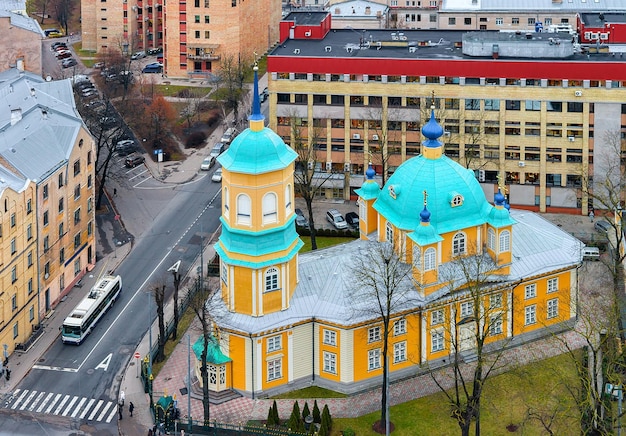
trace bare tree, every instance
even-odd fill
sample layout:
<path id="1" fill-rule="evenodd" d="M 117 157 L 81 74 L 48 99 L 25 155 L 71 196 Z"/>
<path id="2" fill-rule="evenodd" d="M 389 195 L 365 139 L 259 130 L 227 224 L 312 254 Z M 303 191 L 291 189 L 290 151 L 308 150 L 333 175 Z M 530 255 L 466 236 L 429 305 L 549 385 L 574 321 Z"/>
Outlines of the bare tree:
<path id="1" fill-rule="evenodd" d="M 155 299 L 158 319 L 159 332 L 158 343 L 158 350 L 154 361 L 159 362 L 165 360 L 165 354 L 164 350 L 166 341 L 167 339 L 165 333 L 164 307 L 165 303 L 165 291 L 166 287 L 164 279 L 152 285 L 152 290 Z"/>
<path id="2" fill-rule="evenodd" d="M 173 275 L 174 295 L 173 293 L 174 311 L 174 316 L 173 325 L 172 338 L 174 341 L 177 337 L 177 329 L 179 322 L 180 315 L 179 310 L 179 300 L 178 302 L 179 295 L 179 291 L 181 280 L 181 275 L 178 271 L 178 267 L 174 270 L 172 270 Z"/>
<path id="3" fill-rule="evenodd" d="M 245 93 L 244 86 L 244 79 L 247 72 L 251 67 L 242 60 L 240 55 L 236 58 L 231 55 L 224 55 L 220 64 L 219 74 L 223 92 L 221 96 L 224 100 L 228 109 L 232 110 L 235 123 L 239 121 L 240 104 L 242 98 Z"/>
<path id="4" fill-rule="evenodd" d="M 386 434 L 389 434 L 388 385 L 389 372 L 388 355 L 389 338 L 392 327 L 392 321 L 402 309 L 407 309 L 412 296 L 415 291 L 411 274 L 412 270 L 411 265 L 403 262 L 404 254 L 395 252 L 393 244 L 386 242 L 370 242 L 366 249 L 357 254 L 352 271 L 353 283 L 349 291 L 349 298 L 355 302 L 353 306 L 355 320 L 371 319 L 373 314 L 382 326 L 382 350 L 381 354 L 383 369 L 381 404 L 381 420 L 375 425 L 380 429 L 386 429 Z"/>
<path id="5" fill-rule="evenodd" d="M 451 305 L 445 333 L 450 345 L 451 365 L 453 388 L 449 390 L 448 381 L 443 379 L 449 375 L 430 370 L 431 377 L 447 398 L 451 409 L 451 415 L 460 427 L 462 436 L 469 436 L 471 423 L 475 420 L 475 434 L 480 435 L 480 402 L 487 381 L 493 372 L 502 369 L 506 364 L 501 358 L 508 339 L 502 338 L 503 308 L 505 297 L 501 290 L 493 290 L 489 279 L 499 268 L 496 262 L 486 253 L 479 253 L 474 246 L 464 255 L 456 256 L 442 271 L 442 280 L 448 285 L 449 293 L 457 298 L 457 304 Z M 500 340 L 495 346 L 488 348 L 491 338 Z M 464 310 L 460 309 L 461 302 L 465 305 Z"/>
<path id="6" fill-rule="evenodd" d="M 388 107 L 385 115 L 382 107 L 378 106 L 371 106 L 368 111 L 368 130 L 373 132 L 368 141 L 368 150 L 372 164 L 381 166 L 381 170 L 382 184 L 385 185 L 389 171 L 389 164 L 392 154 L 400 154 L 400 147 L 395 145 L 400 140 L 401 132 L 400 130 L 401 122 L 393 120 L 398 109 L 392 107 Z M 370 97 L 370 103 L 372 103 L 372 97 Z"/>

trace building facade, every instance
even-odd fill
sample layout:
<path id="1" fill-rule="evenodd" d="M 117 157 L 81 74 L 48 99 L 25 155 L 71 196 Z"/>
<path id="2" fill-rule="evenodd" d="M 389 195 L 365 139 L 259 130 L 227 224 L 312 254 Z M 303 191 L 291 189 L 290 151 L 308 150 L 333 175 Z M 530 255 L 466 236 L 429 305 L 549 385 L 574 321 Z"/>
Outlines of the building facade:
<path id="1" fill-rule="evenodd" d="M 467 322 L 469 317 L 488 312 L 489 333 L 486 341 L 496 347 L 499 341 L 537 337 L 554 328 L 563 327 L 576 316 L 577 270 L 581 260 L 581 242 L 534 214 L 510 211 L 502 193 L 491 194 L 495 204 L 489 203 L 473 173 L 444 155 L 441 139 L 444 132 L 431 110 L 430 121 L 422 128 L 424 153 L 403 162 L 381 190 L 371 166 L 359 191 L 360 240 L 305 254 L 298 254 L 301 243 L 295 232 L 293 174 L 296 155 L 263 121 L 257 91 L 249 128 L 240 134 L 218 159 L 223 167 L 222 192 L 222 234 L 215 248 L 220 257 L 220 290 L 209 303 L 216 322 L 208 360 L 211 390 L 233 389 L 250 396 L 267 395 L 312 384 L 350 393 L 380 385 L 382 370 L 383 325 L 373 296 L 355 297 L 356 269 L 378 247 L 393 247 L 396 256 L 410 271 L 402 281 L 407 297 L 397 302 L 392 311 L 389 340 L 390 376 L 392 380 L 416 374 L 423 365 L 440 366 L 454 354 L 474 349 L 477 329 Z M 450 273 L 456 260 L 474 258 L 491 258 L 486 280 L 472 293 L 470 282 Z"/>
<path id="2" fill-rule="evenodd" d="M 7 289 L 15 289 L 13 293 L 7 291 L 4 304 L 5 327 L 12 319 L 6 316 L 8 307 L 15 312 L 23 306 L 30 315 L 15 328 L 19 335 L 6 342 L 10 352 L 25 342 L 32 331 L 28 324 L 36 325 L 96 262 L 95 249 L 94 171 L 95 159 L 94 143 L 75 106 L 73 90 L 69 80 L 47 82 L 38 76 L 13 69 L 0 73 L 1 91 L 7 104 L 2 107 L 0 167 L 8 176 L 3 179 L 15 178 L 26 181 L 21 189 L 5 190 L 5 195 L 13 195 L 11 200 L 4 200 L 5 209 L 2 215 L 2 226 L 7 229 L 2 235 L 3 253 L 7 260 L 20 256 L 12 283 Z M 17 309 L 9 299 L 17 293 Z M 31 316 L 31 307 L 35 307 L 35 318 Z"/>
<path id="3" fill-rule="evenodd" d="M 278 24 L 281 18 L 281 3 L 277 0 L 264 0 L 260 2 L 247 2 L 235 0 L 195 0 L 169 3 L 153 0 L 126 1 L 114 4 L 95 0 L 81 0 L 83 48 L 101 53 L 107 50 L 120 50 L 125 53 L 162 47 L 164 51 L 164 70 L 169 77 L 205 77 L 220 69 L 220 64 L 226 60 L 236 63 L 240 61 L 250 64 L 257 55 L 263 55 L 278 39 Z"/>
<path id="4" fill-rule="evenodd" d="M 0 72 L 14 67 L 19 70 L 31 72 L 40 75 L 44 74 L 42 63 L 42 41 L 45 36 L 37 20 L 27 17 L 25 1 L 0 1 Z"/>
<path id="5" fill-rule="evenodd" d="M 444 126 L 445 154 L 474 171 L 488 198 L 496 191 L 496 178 L 499 173 L 505 176 L 507 198 L 511 205 L 543 212 L 554 211 L 587 214 L 591 206 L 587 193 L 594 185 L 594 170 L 603 160 L 618 158 L 619 151 L 612 149 L 613 139 L 623 137 L 626 124 L 624 109 L 626 77 L 622 55 L 589 47 L 587 52 L 577 53 L 570 34 L 471 32 L 369 30 L 359 37 L 350 30 L 335 30 L 314 41 L 301 42 L 297 26 L 293 38 L 285 38 L 268 56 L 270 102 L 269 125 L 289 144 L 293 139 L 292 123 L 297 126 L 302 137 L 316 149 L 321 170 L 336 172 L 335 182 L 327 184 L 321 195 L 327 198 L 356 199 L 355 189 L 361 186 L 368 163 L 371 159 L 378 175 L 385 172 L 384 181 L 402 161 L 422 153 L 420 129 L 429 106 L 434 102 L 438 118 Z"/>

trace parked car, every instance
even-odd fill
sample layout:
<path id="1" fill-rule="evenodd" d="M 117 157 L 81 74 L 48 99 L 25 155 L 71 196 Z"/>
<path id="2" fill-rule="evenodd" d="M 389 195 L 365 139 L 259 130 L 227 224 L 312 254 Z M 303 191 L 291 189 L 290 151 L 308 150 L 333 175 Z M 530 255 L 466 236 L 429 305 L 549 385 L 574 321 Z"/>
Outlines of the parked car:
<path id="1" fill-rule="evenodd" d="M 295 222 L 297 227 L 308 228 L 309 228 L 309 223 L 305 216 L 304 215 L 301 209 L 297 208 L 295 210 L 296 218 Z"/>
<path id="2" fill-rule="evenodd" d="M 334 209 L 329 209 L 326 214 L 327 220 L 337 229 L 343 230 L 348 228 L 348 225 L 343 216 L 338 210 Z"/>
<path id="3" fill-rule="evenodd" d="M 583 260 L 586 260 L 597 261 L 600 259 L 600 255 L 599 248 L 597 247 L 583 247 L 582 252 Z"/>
<path id="4" fill-rule="evenodd" d="M 75 58 L 71 57 L 68 58 L 63 60 L 62 65 L 63 68 L 67 68 L 69 67 L 76 66 L 77 64 L 77 62 Z"/>
<path id="5" fill-rule="evenodd" d="M 260 96 L 260 101 L 261 103 L 265 102 L 268 98 L 269 96 L 269 92 L 267 86 L 266 89 L 265 87 L 261 93 L 260 92 L 259 98 Z"/>
<path id="6" fill-rule="evenodd" d="M 125 162 L 125 166 L 129 168 L 133 168 L 140 164 L 144 163 L 145 159 L 144 156 L 135 153 L 132 154 L 126 157 Z"/>
<path id="7" fill-rule="evenodd" d="M 61 59 L 72 57 L 72 52 L 68 50 L 62 50 L 58 52 L 57 52 L 55 56 L 60 60 Z"/>
<path id="8" fill-rule="evenodd" d="M 46 37 L 53 38 L 55 38 L 63 36 L 63 34 L 61 30 L 54 28 L 50 28 L 52 29 L 44 29 L 44 33 Z"/>
<path id="9" fill-rule="evenodd" d="M 67 44 L 63 42 L 59 41 L 52 43 L 51 46 L 52 47 L 50 47 L 52 51 L 57 51 L 55 50 L 59 47 L 62 47 L 66 49 L 67 49 Z"/>
<path id="10" fill-rule="evenodd" d="M 163 52 L 163 48 L 161 47 L 158 48 L 148 49 L 147 52 L 148 55 L 155 55 Z"/>
<path id="11" fill-rule="evenodd" d="M 225 151 L 225 144 L 221 142 L 219 142 L 214 146 L 209 155 L 215 158 L 216 158 L 222 153 Z"/>
<path id="12" fill-rule="evenodd" d="M 220 142 L 227 144 L 231 144 L 230 143 L 234 138 L 236 133 L 235 129 L 231 127 L 226 130 L 223 134 L 220 140 Z"/>
<path id="13" fill-rule="evenodd" d="M 93 66 L 93 68 L 98 69 L 103 69 L 105 66 L 105 62 L 96 62 Z"/>
<path id="14" fill-rule="evenodd" d="M 216 170 L 213 174 L 211 180 L 214 182 L 221 182 L 222 180 L 222 169 L 221 167 L 217 169 Z"/>
<path id="15" fill-rule="evenodd" d="M 349 225 L 353 227 L 358 227 L 359 225 L 359 217 L 357 213 L 353 212 L 349 212 L 345 214 L 345 219 L 348 224 Z"/>
<path id="16" fill-rule="evenodd" d="M 130 139 L 124 139 L 119 141 L 118 141 L 115 146 L 115 150 L 118 151 L 125 148 L 134 147 L 134 141 Z"/>
<path id="17" fill-rule="evenodd" d="M 607 233 L 611 228 L 611 224 L 608 222 L 604 220 L 599 220 L 594 223 L 594 229 L 599 232 L 603 233 Z"/>
<path id="18" fill-rule="evenodd" d="M 132 54 L 131 58 L 132 60 L 136 60 L 141 59 L 146 57 L 146 52 L 144 51 L 139 51 Z"/>
<path id="19" fill-rule="evenodd" d="M 210 170 L 215 164 L 216 162 L 215 156 L 207 156 L 202 162 L 200 168 L 201 170 L 206 171 Z"/>
<path id="20" fill-rule="evenodd" d="M 160 65 L 148 65 L 142 69 L 142 73 L 162 73 L 163 69 L 164 68 Z"/>

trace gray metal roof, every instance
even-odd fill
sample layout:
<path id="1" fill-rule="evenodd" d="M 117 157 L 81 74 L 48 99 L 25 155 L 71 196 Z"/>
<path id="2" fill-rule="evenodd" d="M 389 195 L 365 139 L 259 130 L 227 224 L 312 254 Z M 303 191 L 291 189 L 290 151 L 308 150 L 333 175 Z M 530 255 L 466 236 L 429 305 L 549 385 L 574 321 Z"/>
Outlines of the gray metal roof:
<path id="1" fill-rule="evenodd" d="M 26 11 L 25 1 L 19 0 L 0 0 L 0 17 L 4 17 L 9 18 L 12 26 L 22 28 L 37 33 L 42 38 L 46 37 L 37 20 L 27 16 Z"/>
<path id="2" fill-rule="evenodd" d="M 581 20 L 587 27 L 604 27 L 605 24 L 616 23 L 626 23 L 626 13 L 584 13 L 580 14 Z"/>
<path id="3" fill-rule="evenodd" d="M 565 13 L 572 13 L 590 11 L 626 11 L 626 2 L 622 0 L 563 0 L 559 3 L 552 0 L 479 0 L 475 3 L 471 0 L 443 0 L 440 9 L 442 12 L 465 11 L 480 11 L 484 12 L 495 11 L 511 12 L 542 11 L 551 11 Z"/>
<path id="4" fill-rule="evenodd" d="M 27 179 L 42 181 L 68 160 L 83 124 L 75 105 L 70 79 L 46 82 L 40 77 L 31 73 L 11 69 L 0 73 L 0 147 L 0 157 Z"/>
<path id="5" fill-rule="evenodd" d="M 228 312 L 218 295 L 212 303 L 216 308 L 221 326 L 248 333 L 258 333 L 283 327 L 295 323 L 312 319 L 331 322 L 346 326 L 376 318 L 377 311 L 373 309 L 367 314 L 364 310 L 355 311 L 350 284 L 354 282 L 353 273 L 354 261 L 361 251 L 367 249 L 370 242 L 360 240 L 304 254 L 299 257 L 299 282 L 288 309 L 259 317 L 254 317 Z M 540 216 L 532 212 L 511 210 L 511 216 L 517 222 L 513 227 L 512 245 L 513 255 L 510 276 L 494 276 L 494 281 L 500 283 L 515 283 L 523 278 L 527 278 L 579 264 L 582 259 L 581 251 L 583 247 L 583 243 Z M 405 301 L 405 308 L 418 309 L 446 295 L 448 291 L 445 287 L 426 299 L 420 298 L 416 291 L 410 301 Z M 369 304 L 365 300 L 359 306 Z"/>

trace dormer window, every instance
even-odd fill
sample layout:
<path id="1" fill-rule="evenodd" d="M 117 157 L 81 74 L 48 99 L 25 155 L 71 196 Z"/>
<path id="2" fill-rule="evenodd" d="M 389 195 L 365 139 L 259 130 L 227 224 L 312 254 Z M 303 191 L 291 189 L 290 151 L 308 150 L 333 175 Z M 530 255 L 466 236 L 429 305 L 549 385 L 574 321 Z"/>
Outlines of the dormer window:
<path id="1" fill-rule="evenodd" d="M 462 205 L 463 203 L 463 196 L 457 193 L 452 193 L 450 204 L 451 204 L 451 207 L 457 207 Z"/>

